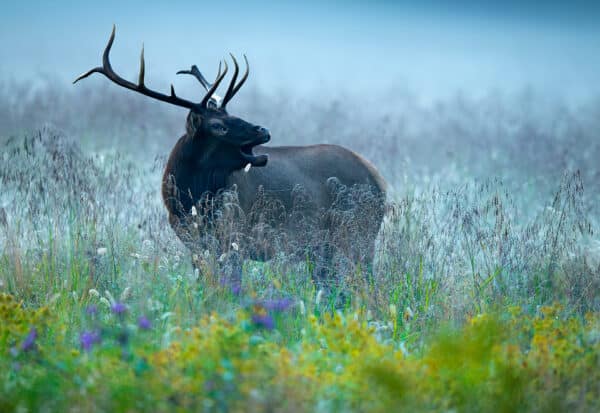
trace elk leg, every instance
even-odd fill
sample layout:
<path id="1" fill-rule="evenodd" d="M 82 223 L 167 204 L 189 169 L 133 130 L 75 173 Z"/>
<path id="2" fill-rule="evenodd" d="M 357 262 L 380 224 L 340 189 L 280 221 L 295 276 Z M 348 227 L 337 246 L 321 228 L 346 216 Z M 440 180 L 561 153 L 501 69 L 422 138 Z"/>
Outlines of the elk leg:
<path id="1" fill-rule="evenodd" d="M 314 248 L 311 255 L 315 264 L 314 270 L 312 274 L 313 281 L 317 289 L 323 291 L 324 297 L 328 300 L 334 299 L 336 308 L 344 305 L 347 300 L 347 298 L 343 291 L 341 291 L 342 287 L 341 281 L 339 275 L 335 273 L 333 262 L 335 252 L 335 248 L 330 242 L 326 241 Z"/>
<path id="2" fill-rule="evenodd" d="M 329 244 L 321 244 L 312 248 L 311 247 L 310 256 L 311 260 L 314 264 L 314 268 L 312 272 L 312 278 L 317 290 L 326 289 L 328 285 L 330 273 L 329 269 L 330 261 L 328 254 L 329 247 L 326 246 Z"/>
<path id="3" fill-rule="evenodd" d="M 204 278 L 205 274 L 201 264 L 201 259 L 200 259 L 198 254 L 192 254 L 191 260 L 193 271 L 197 276 L 197 280 Z"/>
<path id="4" fill-rule="evenodd" d="M 234 250 L 228 252 L 226 257 L 221 264 L 221 276 L 222 274 L 221 283 L 222 285 L 230 288 L 232 293 L 235 295 L 241 294 L 242 284 L 242 268 L 243 262 L 240 253 Z"/>

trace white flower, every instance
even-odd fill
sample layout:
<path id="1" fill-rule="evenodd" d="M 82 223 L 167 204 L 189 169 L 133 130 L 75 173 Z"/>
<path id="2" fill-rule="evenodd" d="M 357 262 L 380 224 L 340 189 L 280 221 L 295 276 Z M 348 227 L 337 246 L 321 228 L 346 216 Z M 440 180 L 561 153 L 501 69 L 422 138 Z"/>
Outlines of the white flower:
<path id="1" fill-rule="evenodd" d="M 105 294 L 111 304 L 114 304 L 116 302 L 114 298 L 111 293 L 107 290 L 106 289 Z"/>
<path id="2" fill-rule="evenodd" d="M 191 211 L 191 215 L 193 216 L 197 216 L 197 211 L 195 206 L 192 206 Z"/>
<path id="3" fill-rule="evenodd" d="M 321 300 L 323 294 L 323 290 L 321 288 L 317 293 L 315 301 L 315 304 L 318 306 Z"/>
<path id="4" fill-rule="evenodd" d="M 238 251 L 239 249 L 239 247 L 237 243 L 233 242 L 232 241 L 231 246 L 234 251 Z"/>
<path id="5" fill-rule="evenodd" d="M 148 298 L 147 303 L 148 308 L 150 311 L 154 311 L 162 309 L 162 304 L 157 299 L 156 301 L 151 298 Z"/>
<path id="6" fill-rule="evenodd" d="M 101 247 L 97 249 L 97 255 L 100 256 L 104 256 L 107 252 L 107 248 L 105 247 Z"/>
<path id="7" fill-rule="evenodd" d="M 227 257 L 225 253 L 221 254 L 221 255 L 218 260 L 219 262 L 223 262 L 226 258 Z"/>
<path id="8" fill-rule="evenodd" d="M 164 320 L 170 317 L 175 314 L 172 312 L 166 312 L 162 314 L 160 318 L 162 320 Z"/>
<path id="9" fill-rule="evenodd" d="M 404 341 L 401 341 L 399 345 L 399 347 L 402 353 L 405 357 L 409 355 L 409 353 L 407 349 Z"/>
<path id="10" fill-rule="evenodd" d="M 49 299 L 48 303 L 51 304 L 55 303 L 60 297 L 61 296 L 60 293 L 56 293 Z"/>
<path id="11" fill-rule="evenodd" d="M 104 297 L 101 297 L 100 300 L 101 303 L 105 305 L 106 305 L 107 308 L 110 308 L 111 306 L 110 302 Z"/>
<path id="12" fill-rule="evenodd" d="M 100 293 L 95 289 L 91 288 L 93 289 L 89 289 L 88 293 L 90 296 L 99 297 L 100 297 Z"/>
<path id="13" fill-rule="evenodd" d="M 122 301 L 126 301 L 130 296 L 131 294 L 131 287 L 127 286 L 122 292 L 120 296 L 120 300 Z"/>
<path id="14" fill-rule="evenodd" d="M 244 169 L 245 174 L 246 173 L 250 171 L 249 170 L 251 169 L 251 163 L 247 163 L 247 164 Z"/>

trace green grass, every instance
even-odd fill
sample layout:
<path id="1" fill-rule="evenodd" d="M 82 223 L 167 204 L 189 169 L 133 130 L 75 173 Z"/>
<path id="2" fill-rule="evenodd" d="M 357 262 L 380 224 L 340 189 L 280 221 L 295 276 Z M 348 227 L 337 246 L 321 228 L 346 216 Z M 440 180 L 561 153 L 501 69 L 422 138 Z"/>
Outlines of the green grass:
<path id="1" fill-rule="evenodd" d="M 115 244 L 88 254 L 99 228 L 80 226 L 68 232 L 44 232 L 42 248 L 28 252 L 9 246 L 2 256 L 1 278 L 9 295 L 0 295 L 0 411 L 13 411 L 445 411 L 594 411 L 600 407 L 600 322 L 599 313 L 581 313 L 560 305 L 544 306 L 541 292 L 532 298 L 500 297 L 492 286 L 500 271 L 489 275 L 469 274 L 460 318 L 455 318 L 446 292 L 426 273 L 422 257 L 416 274 L 404 273 L 396 287 L 385 293 L 387 300 L 373 300 L 373 286 L 353 288 L 349 301 L 341 311 L 312 285 L 307 267 L 247 262 L 244 269 L 244 295 L 235 295 L 217 281 L 217 275 L 209 273 L 197 280 L 185 253 L 167 262 L 160 251 L 157 255 L 142 247 L 128 229 L 113 235 Z M 82 342 L 84 332 L 97 334 L 87 349 Z M 121 316 L 111 307 L 116 303 L 124 303 L 127 309 Z M 147 329 L 140 327 L 140 317 L 146 317 L 152 326 Z M 551 298 L 568 303 L 568 297 L 555 292 Z M 25 344 L 33 328 L 38 334 L 30 345 Z"/>
<path id="2" fill-rule="evenodd" d="M 29 138 L 15 140 L 2 147 L 0 171 L 0 411 L 7 411 L 409 411 L 597 411 L 600 407 L 600 300 L 600 245 L 594 235 L 594 220 L 579 172 L 566 173 L 561 182 L 554 182 L 554 197 L 534 205 L 495 180 L 440 187 L 434 185 L 396 194 L 381 232 L 374 271 L 340 259 L 336 267 L 342 281 L 332 295 L 318 291 L 311 281 L 312 262 L 292 260 L 286 250 L 269 263 L 244 262 L 243 294 L 237 295 L 221 284 L 217 251 L 206 251 L 201 278 L 192 269 L 190 255 L 169 227 L 159 193 L 161 167 L 114 153 L 89 155 L 61 135 L 48 130 Z M 334 297 L 340 291 L 348 297 L 341 307 Z M 112 309 L 116 302 L 126 306 L 121 316 Z"/>
<path id="3" fill-rule="evenodd" d="M 0 360 L 2 385 L 0 404 L 2 411 L 313 411 L 499 411 L 594 411 L 599 407 L 600 317 L 590 314 L 583 318 L 567 316 L 561 306 L 543 307 L 532 317 L 513 307 L 475 316 L 459 327 L 442 324 L 420 332 L 423 336 L 416 340 L 406 339 L 407 323 L 398 321 L 404 315 L 390 314 L 385 323 L 401 324 L 399 335 L 390 333 L 370 321 L 364 311 L 336 313 L 291 308 L 274 315 L 274 329 L 256 322 L 255 316 L 266 311 L 259 305 L 248 306 L 225 316 L 214 313 L 200 313 L 193 322 L 177 307 L 172 315 L 151 316 L 152 326 L 144 330 L 136 321 L 136 310 L 130 307 L 122 316 L 103 306 L 95 295 L 76 299 L 71 295 L 56 299 L 39 310 L 27 309 L 6 294 L 0 297 L 0 350 L 4 355 Z M 98 331 L 99 339 L 87 348 L 82 347 L 81 331 Z M 34 328 L 38 337 L 30 344 L 25 343 Z M 90 314 L 83 308 L 98 304 L 97 312 Z"/>

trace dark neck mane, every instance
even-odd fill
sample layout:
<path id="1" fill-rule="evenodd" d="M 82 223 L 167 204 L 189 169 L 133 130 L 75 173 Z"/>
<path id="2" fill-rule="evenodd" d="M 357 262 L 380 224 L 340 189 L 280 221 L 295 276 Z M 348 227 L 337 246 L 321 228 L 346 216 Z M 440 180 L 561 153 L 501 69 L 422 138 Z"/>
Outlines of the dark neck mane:
<path id="1" fill-rule="evenodd" d="M 227 188 L 227 182 L 231 173 L 238 168 L 220 157 L 216 147 L 196 148 L 190 146 L 194 144 L 184 137 L 175 147 L 166 166 L 163 187 L 163 197 L 170 213 L 181 218 L 190 213 L 192 206 L 203 208 L 212 203 L 216 195 Z M 197 156 L 188 156 L 192 154 L 202 154 Z"/>

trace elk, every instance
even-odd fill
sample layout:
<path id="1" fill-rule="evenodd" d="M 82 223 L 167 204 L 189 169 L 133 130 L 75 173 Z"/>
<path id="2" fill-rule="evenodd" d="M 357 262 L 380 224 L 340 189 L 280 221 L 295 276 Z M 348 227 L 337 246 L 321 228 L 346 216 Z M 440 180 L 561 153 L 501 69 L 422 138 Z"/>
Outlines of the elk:
<path id="1" fill-rule="evenodd" d="M 74 83 L 98 72 L 118 85 L 158 100 L 189 109 L 186 125 L 186 133 L 177 141 L 168 158 L 162 181 L 162 195 L 168 214 L 170 224 L 177 235 L 193 252 L 210 226 L 215 211 L 206 207 L 219 205 L 218 194 L 231 190 L 242 212 L 248 214 L 260 209 L 259 198 L 278 205 L 285 212 L 277 214 L 270 224 L 282 228 L 287 237 L 306 250 L 323 265 L 315 265 L 313 280 L 323 286 L 334 276 L 327 267 L 335 248 L 330 236 L 341 224 L 330 211 L 345 211 L 344 220 L 359 223 L 357 233 L 346 244 L 361 244 L 360 259 L 367 265 L 373 261 L 375 242 L 385 211 L 386 183 L 374 166 L 361 156 L 341 146 L 325 144 L 306 146 L 262 146 L 272 139 L 267 129 L 229 114 L 226 107 L 248 78 L 249 66 L 245 56 L 245 72 L 238 83 L 239 67 L 235 57 L 231 55 L 234 66 L 232 78 L 222 98 L 215 94 L 228 71 L 227 61 L 220 68 L 214 82 L 210 84 L 195 65 L 189 70 L 177 72 L 193 75 L 207 92 L 198 104 L 178 97 L 172 85 L 169 96 L 147 88 L 144 81 L 145 68 L 143 47 L 141 52 L 138 84 L 125 80 L 112 70 L 109 55 L 115 36 L 115 26 L 103 54 L 102 66 L 94 68 L 75 79 Z M 259 242 L 260 232 L 256 226 L 246 225 L 244 231 L 244 250 L 249 258 L 267 261 L 275 251 L 269 251 L 269 240 Z M 354 202 L 366 207 L 361 212 L 348 206 L 349 188 L 364 187 L 368 196 L 353 197 Z M 238 259 L 237 268 L 229 277 L 233 287 L 241 284 L 241 266 Z M 297 212 L 312 218 L 302 232 L 297 227 Z M 190 218 L 198 210 L 205 211 L 200 226 Z M 322 242 L 308 242 L 307 230 L 320 235 Z M 297 193 L 305 194 L 310 200 L 298 207 Z"/>

